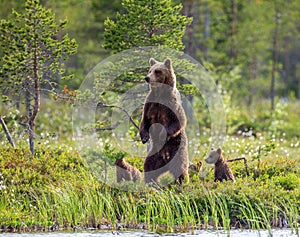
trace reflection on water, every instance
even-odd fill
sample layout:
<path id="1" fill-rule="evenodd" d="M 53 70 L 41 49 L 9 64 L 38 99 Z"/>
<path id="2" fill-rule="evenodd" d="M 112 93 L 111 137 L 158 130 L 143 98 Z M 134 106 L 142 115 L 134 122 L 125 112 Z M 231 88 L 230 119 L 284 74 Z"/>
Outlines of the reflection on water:
<path id="1" fill-rule="evenodd" d="M 257 231 L 251 230 L 231 230 L 229 235 L 227 232 L 219 231 L 220 232 L 214 231 L 196 231 L 193 233 L 167 233 L 160 235 L 160 234 L 143 231 L 102 231 L 80 232 L 62 232 L 40 233 L 0 233 L 0 237 L 104 237 L 108 236 L 131 237 L 146 237 L 167 236 L 190 237 L 194 236 L 213 237 L 217 236 L 220 237 L 256 237 L 254 236 L 261 237 L 270 237 L 268 236 L 277 237 L 300 237 L 294 232 L 289 229 L 277 229 L 271 231 L 271 234 L 265 230 Z"/>

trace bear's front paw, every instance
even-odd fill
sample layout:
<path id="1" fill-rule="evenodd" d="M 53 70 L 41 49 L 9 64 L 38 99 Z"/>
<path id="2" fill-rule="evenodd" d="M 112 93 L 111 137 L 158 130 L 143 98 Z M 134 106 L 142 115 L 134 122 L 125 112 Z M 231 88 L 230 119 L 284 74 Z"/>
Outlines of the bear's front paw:
<path id="1" fill-rule="evenodd" d="M 143 144 L 145 144 L 147 141 L 148 143 L 148 141 L 150 137 L 149 138 L 149 133 L 143 132 L 145 133 L 140 133 L 140 136 Z"/>

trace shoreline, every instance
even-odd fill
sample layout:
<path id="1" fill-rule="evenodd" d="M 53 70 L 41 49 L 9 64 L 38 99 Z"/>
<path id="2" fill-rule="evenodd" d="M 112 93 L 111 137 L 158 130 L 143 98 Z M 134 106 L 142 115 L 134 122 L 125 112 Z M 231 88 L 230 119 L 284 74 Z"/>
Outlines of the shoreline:
<path id="1" fill-rule="evenodd" d="M 170 228 L 164 225 L 156 226 L 156 229 L 147 228 L 147 224 L 143 223 L 137 224 L 127 225 L 120 223 L 114 224 L 99 224 L 95 227 L 85 226 L 70 226 L 60 227 L 59 225 L 55 225 L 46 227 L 39 226 L 23 227 L 5 227 L 0 228 L 0 233 L 40 233 L 63 232 L 69 232 L 102 231 L 130 231 L 134 232 L 143 231 L 149 232 L 172 233 L 185 233 L 197 231 L 234 231 L 238 230 L 243 231 L 259 231 L 263 230 L 267 231 L 274 230 L 286 230 L 297 231 L 298 227 L 298 233 L 300 230 L 300 218 L 298 221 L 298 226 L 297 228 L 291 228 L 287 222 L 283 217 L 281 220 L 276 220 L 277 225 L 272 225 L 270 229 L 265 228 L 255 229 L 250 228 L 246 225 L 241 225 L 241 220 L 238 221 L 230 226 L 230 229 L 225 229 L 220 226 L 216 227 L 212 225 L 206 226 L 205 222 L 199 225 L 194 227 L 191 226 L 187 228 L 176 226 L 173 227 L 171 232 L 165 231 Z"/>

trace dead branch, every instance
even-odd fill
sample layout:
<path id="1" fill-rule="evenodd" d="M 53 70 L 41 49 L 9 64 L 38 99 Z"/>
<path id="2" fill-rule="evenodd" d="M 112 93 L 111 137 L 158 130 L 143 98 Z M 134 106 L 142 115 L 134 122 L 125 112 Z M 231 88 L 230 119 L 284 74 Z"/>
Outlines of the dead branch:
<path id="1" fill-rule="evenodd" d="M 227 162 L 233 162 L 241 160 L 245 161 L 244 162 L 246 174 L 248 177 L 249 175 L 247 161 L 248 160 L 244 157 L 241 157 L 239 158 L 238 158 L 227 160 Z"/>
<path id="2" fill-rule="evenodd" d="M 118 106 L 112 105 L 108 105 L 101 103 L 99 103 L 98 106 L 104 108 L 116 108 L 120 110 L 125 113 L 128 118 L 129 118 L 131 123 L 138 129 L 139 129 L 139 127 L 134 121 L 131 115 L 123 108 Z"/>
<path id="3" fill-rule="evenodd" d="M 0 122 L 5 133 L 8 140 L 11 145 L 15 148 L 15 144 L 8 129 L 2 116 L 0 116 Z"/>
<path id="4" fill-rule="evenodd" d="M 116 123 L 110 127 L 98 128 L 97 126 L 96 130 L 97 132 L 102 131 L 113 130 L 117 128 L 120 124 L 118 121 L 117 123 Z"/>

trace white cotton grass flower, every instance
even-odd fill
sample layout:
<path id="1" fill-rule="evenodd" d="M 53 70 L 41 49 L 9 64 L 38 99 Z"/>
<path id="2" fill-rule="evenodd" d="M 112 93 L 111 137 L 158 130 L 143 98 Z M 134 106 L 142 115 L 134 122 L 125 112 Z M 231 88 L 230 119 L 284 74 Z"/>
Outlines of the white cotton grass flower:
<path id="1" fill-rule="evenodd" d="M 0 173 L 0 190 L 4 190 L 6 187 L 4 184 L 3 177 L 2 173 Z"/>

